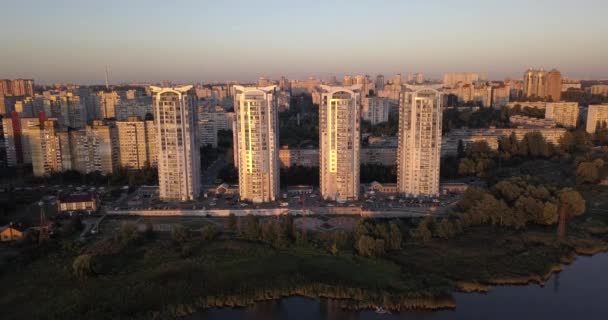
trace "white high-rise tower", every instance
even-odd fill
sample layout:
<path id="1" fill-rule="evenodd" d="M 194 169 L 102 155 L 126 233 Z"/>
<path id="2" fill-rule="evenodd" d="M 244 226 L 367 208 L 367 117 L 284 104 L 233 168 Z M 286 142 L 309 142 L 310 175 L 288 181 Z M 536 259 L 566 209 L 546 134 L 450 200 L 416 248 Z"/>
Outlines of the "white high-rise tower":
<path id="1" fill-rule="evenodd" d="M 360 148 L 360 132 L 361 86 L 357 85 L 346 87 L 333 87 L 324 85 L 320 86 L 321 94 L 319 130 L 320 130 L 320 182 L 321 194 L 324 199 L 343 200 L 356 200 L 359 194 Z"/>
<path id="2" fill-rule="evenodd" d="M 278 133 L 278 108 L 276 92 L 276 85 L 265 87 L 254 87 L 234 86 L 235 91 L 234 106 L 236 121 L 236 140 L 235 145 L 238 153 L 239 185 L 240 199 L 258 203 L 274 201 L 278 199 L 279 191 Z"/>
<path id="3" fill-rule="evenodd" d="M 200 192 L 200 152 L 197 140 L 195 99 L 191 91 L 192 86 L 186 86 L 175 88 L 163 88 L 151 86 L 151 90 L 154 95 L 154 117 L 156 129 L 158 160 L 158 168 L 160 195 L 161 199 L 171 201 L 186 201 L 196 199 Z"/>
<path id="4" fill-rule="evenodd" d="M 424 88 L 402 93 L 400 99 L 399 123 L 397 165 L 398 172 L 397 177 L 398 192 L 404 194 L 412 196 L 434 196 L 439 194 L 439 183 L 442 122 L 442 94 L 436 90 L 428 88 Z"/>

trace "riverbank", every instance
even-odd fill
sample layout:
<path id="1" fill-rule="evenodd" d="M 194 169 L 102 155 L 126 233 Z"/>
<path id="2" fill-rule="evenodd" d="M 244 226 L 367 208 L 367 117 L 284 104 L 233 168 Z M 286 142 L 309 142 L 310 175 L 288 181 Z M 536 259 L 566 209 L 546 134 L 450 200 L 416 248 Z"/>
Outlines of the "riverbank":
<path id="1" fill-rule="evenodd" d="M 575 254 L 592 254 L 608 250 L 605 235 L 591 235 L 575 232 L 565 241 L 557 240 L 552 230 L 514 231 L 483 226 L 471 228 L 459 236 L 449 240 L 434 239 L 426 243 L 406 242 L 401 249 L 390 251 L 382 258 L 364 258 L 345 248 L 332 253 L 319 241 L 276 248 L 264 243 L 224 238 L 209 241 L 196 238 L 177 244 L 170 240 L 140 238 L 135 242 L 123 243 L 117 239 L 101 240 L 81 247 L 67 242 L 34 249 L 31 259 L 10 262 L 0 275 L 0 279 L 5 286 L 12 288 L 0 297 L 3 319 L 30 319 L 78 318 L 84 315 L 89 319 L 118 318 L 178 318 L 200 309 L 219 307 L 242 307 L 261 301 L 273 300 L 289 296 L 321 297 L 338 300 L 341 308 L 356 310 L 378 307 L 395 311 L 417 309 L 434 310 L 456 308 L 452 294 L 457 291 L 472 292 L 486 292 L 492 285 L 542 283 L 554 272 L 560 271 L 561 265 L 572 261 Z M 91 255 L 91 273 L 85 277 L 77 277 L 73 271 L 75 259 L 84 254 Z"/>

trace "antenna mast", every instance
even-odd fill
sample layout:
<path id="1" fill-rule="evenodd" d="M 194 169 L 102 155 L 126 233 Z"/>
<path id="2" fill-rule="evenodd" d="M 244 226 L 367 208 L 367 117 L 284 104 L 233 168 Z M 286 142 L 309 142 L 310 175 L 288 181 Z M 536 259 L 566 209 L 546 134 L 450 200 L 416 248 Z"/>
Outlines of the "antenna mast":
<path id="1" fill-rule="evenodd" d="M 108 69 L 109 67 L 110 66 L 106 65 L 105 72 L 105 85 L 106 89 L 109 89 L 108 76 Z"/>

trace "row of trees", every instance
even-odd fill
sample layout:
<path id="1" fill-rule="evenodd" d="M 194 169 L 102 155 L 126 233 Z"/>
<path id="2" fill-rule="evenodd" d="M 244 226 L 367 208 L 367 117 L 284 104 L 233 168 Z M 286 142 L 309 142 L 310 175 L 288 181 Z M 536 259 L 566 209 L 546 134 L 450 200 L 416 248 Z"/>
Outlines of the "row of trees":
<path id="1" fill-rule="evenodd" d="M 401 248 L 403 237 L 400 227 L 395 223 L 389 223 L 379 222 L 373 223 L 369 221 L 360 221 L 356 228 L 353 236 L 354 238 L 354 246 L 358 254 L 367 257 L 378 257 L 383 255 L 390 250 L 398 250 Z"/>
<path id="2" fill-rule="evenodd" d="M 241 225 L 234 222 L 229 223 L 231 226 L 236 227 L 236 232 L 238 236 L 251 241 L 260 241 L 268 243 L 278 248 L 283 248 L 288 246 L 297 240 L 299 241 L 301 237 L 306 237 L 302 233 L 298 232 L 294 226 L 293 216 L 289 214 L 275 217 L 274 219 L 267 219 L 263 222 L 261 222 L 258 216 L 251 215 L 247 215 Z"/>
<path id="3" fill-rule="evenodd" d="M 464 128 L 462 127 L 473 128 L 486 128 L 492 126 L 500 128 L 508 127 L 510 114 L 509 109 L 505 108 L 498 109 L 490 108 L 481 108 L 477 110 L 467 110 L 461 111 L 455 108 L 445 109 L 443 115 L 443 132 L 447 133 L 453 129 Z"/>
<path id="4" fill-rule="evenodd" d="M 463 226 L 488 224 L 519 229 L 525 228 L 528 224 L 545 225 L 552 225 L 557 223 L 561 214 L 560 210 L 567 210 L 566 214 L 570 216 L 576 216 L 585 212 L 585 201 L 577 191 L 569 188 L 557 188 L 540 184 L 529 177 L 517 177 L 499 181 L 490 192 L 476 188 L 469 188 L 462 199 L 458 204 L 458 208 L 462 213 L 460 219 Z"/>
<path id="5" fill-rule="evenodd" d="M 490 171 L 496 167 L 498 163 L 510 165 L 519 163 L 524 160 L 533 159 L 545 159 L 551 157 L 557 153 L 556 147 L 546 141 L 540 132 L 536 131 L 524 134 L 526 135 L 519 141 L 514 133 L 507 137 L 501 137 L 498 142 L 498 150 L 493 150 L 489 145 L 487 141 L 477 141 L 469 144 L 465 147 L 460 140 L 458 150 L 458 174 L 462 176 L 475 176 L 484 177 Z"/>

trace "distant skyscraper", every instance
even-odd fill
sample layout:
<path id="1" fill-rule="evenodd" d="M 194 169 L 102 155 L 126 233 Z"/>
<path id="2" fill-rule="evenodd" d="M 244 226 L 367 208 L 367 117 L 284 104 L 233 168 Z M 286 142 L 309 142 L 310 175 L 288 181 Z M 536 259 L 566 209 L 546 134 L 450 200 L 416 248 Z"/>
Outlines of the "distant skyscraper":
<path id="1" fill-rule="evenodd" d="M 350 86 L 354 84 L 355 82 L 355 81 L 352 76 L 348 75 L 345 75 L 343 78 L 342 85 L 345 86 Z"/>
<path id="2" fill-rule="evenodd" d="M 359 193 L 360 121 L 361 99 L 360 86 L 340 87 L 320 86 L 321 94 L 319 130 L 320 130 L 320 182 L 321 194 L 324 199 L 345 200 L 357 200 Z"/>
<path id="3" fill-rule="evenodd" d="M 530 68 L 524 74 L 524 95 L 527 97 L 536 97 L 545 99 L 546 98 L 551 97 L 552 101 L 557 102 L 561 99 L 561 73 L 557 70 L 553 69 L 548 73 L 541 68 L 537 70 Z"/>
<path id="4" fill-rule="evenodd" d="M 398 86 L 402 84 L 403 82 L 403 78 L 401 73 L 398 73 L 393 77 L 392 82 L 393 85 L 398 85 Z"/>
<path id="5" fill-rule="evenodd" d="M 236 117 L 236 129 L 239 177 L 239 187 L 240 199 L 258 203 L 278 200 L 279 190 L 278 131 L 278 107 L 276 93 L 276 86 L 260 87 L 251 87 L 235 86 L 234 108 Z"/>
<path id="6" fill-rule="evenodd" d="M 397 187 L 399 193 L 414 196 L 434 196 L 439 194 L 439 178 L 441 147 L 442 113 L 442 94 L 436 90 L 423 88 L 413 91 L 404 92 L 401 97 L 400 102 L 397 165 Z"/>
<path id="7" fill-rule="evenodd" d="M 380 90 L 384 89 L 385 83 L 384 75 L 380 74 L 376 76 L 376 89 L 378 90 Z"/>
<path id="8" fill-rule="evenodd" d="M 362 118 L 367 121 L 370 121 L 372 125 L 388 121 L 390 109 L 390 104 L 388 98 L 373 96 L 362 98 Z"/>
<path id="9" fill-rule="evenodd" d="M 547 73 L 546 78 L 546 85 L 545 96 L 550 99 L 554 102 L 559 102 L 561 99 L 562 83 L 562 79 L 561 72 L 555 69 L 553 69 Z"/>
<path id="10" fill-rule="evenodd" d="M 154 117 L 156 129 L 160 198 L 169 201 L 186 201 L 196 199 L 200 192 L 200 152 L 196 135 L 196 115 L 195 98 L 191 90 L 193 86 L 186 86 L 174 88 L 167 87 L 163 88 L 152 86 L 151 90 L 154 95 Z"/>

